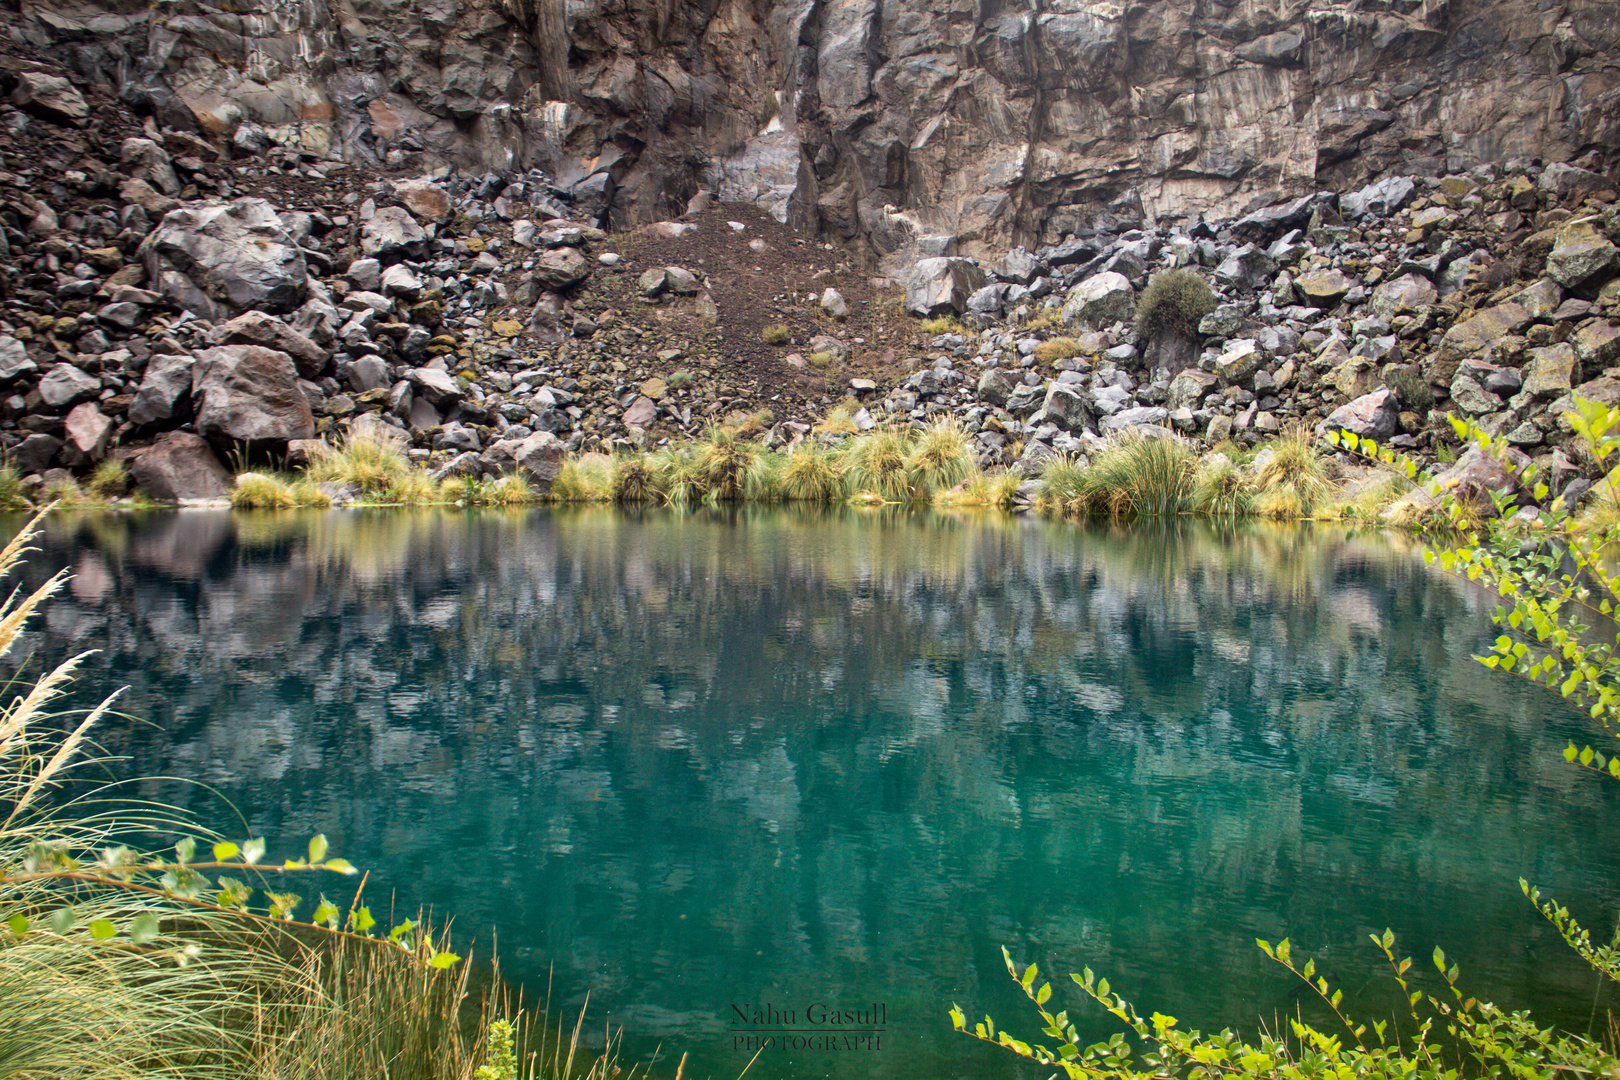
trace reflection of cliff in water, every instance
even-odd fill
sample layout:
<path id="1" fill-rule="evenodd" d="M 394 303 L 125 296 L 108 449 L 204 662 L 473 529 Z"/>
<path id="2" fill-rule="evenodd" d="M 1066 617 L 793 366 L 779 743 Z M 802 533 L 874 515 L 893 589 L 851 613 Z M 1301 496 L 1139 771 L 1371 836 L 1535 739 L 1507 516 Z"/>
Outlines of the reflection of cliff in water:
<path id="1" fill-rule="evenodd" d="M 1085 531 L 1028 520 L 786 511 L 630 515 L 595 510 L 499 514 L 162 515 L 143 520 L 67 516 L 53 521 L 34 574 L 69 564 L 77 576 L 34 642 L 49 655 L 97 647 L 93 679 L 132 687 L 126 708 L 153 721 L 104 734 L 134 773 L 195 777 L 227 794 L 265 835 L 294 839 L 318 830 L 402 896 L 456 909 L 464 929 L 499 926 L 505 951 L 529 975 L 555 959 L 566 991 L 688 1035 L 714 1025 L 725 996 L 807 985 L 855 999 L 887 985 L 930 1030 L 941 1001 L 1002 1002 L 998 945 L 1050 965 L 1116 970 L 1141 999 L 1210 1027 L 1286 1006 L 1286 986 L 1252 959 L 1252 938 L 1290 935 L 1346 971 L 1372 969 L 1363 931 L 1392 925 L 1417 948 L 1441 941 L 1504 1005 L 1528 994 L 1529 974 L 1498 943 L 1545 938 L 1513 886 L 1520 873 L 1578 894 L 1615 898 L 1611 793 L 1564 768 L 1557 752 L 1580 719 L 1471 661 L 1487 636 L 1483 598 L 1382 539 L 1292 527 L 1171 525 Z M 1539 978 L 1585 1016 L 1572 965 L 1543 943 Z M 221 817 L 207 791 L 152 783 L 146 790 Z"/>

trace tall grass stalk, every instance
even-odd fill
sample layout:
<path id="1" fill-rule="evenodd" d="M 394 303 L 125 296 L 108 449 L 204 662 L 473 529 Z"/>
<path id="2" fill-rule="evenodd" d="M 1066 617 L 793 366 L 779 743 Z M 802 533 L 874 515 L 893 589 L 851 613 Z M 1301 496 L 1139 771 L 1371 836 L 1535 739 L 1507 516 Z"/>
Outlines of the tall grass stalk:
<path id="1" fill-rule="evenodd" d="M 792 448 L 786 454 L 781 476 L 781 485 L 784 499 L 794 502 L 837 503 L 847 499 L 846 480 L 839 452 L 806 439 Z"/>
<path id="2" fill-rule="evenodd" d="M 1187 509 L 1191 500 L 1196 461 L 1191 449 L 1175 437 L 1148 438 L 1136 434 L 1121 437 L 1096 455 L 1082 475 L 1080 489 L 1065 509 L 1077 515 L 1158 517 L 1178 515 Z"/>
<path id="3" fill-rule="evenodd" d="M 851 440 L 845 452 L 844 463 L 850 488 L 855 495 L 892 503 L 910 502 L 912 498 L 912 476 L 909 468 L 910 450 L 910 434 L 887 428 L 873 431 L 863 437 Z"/>

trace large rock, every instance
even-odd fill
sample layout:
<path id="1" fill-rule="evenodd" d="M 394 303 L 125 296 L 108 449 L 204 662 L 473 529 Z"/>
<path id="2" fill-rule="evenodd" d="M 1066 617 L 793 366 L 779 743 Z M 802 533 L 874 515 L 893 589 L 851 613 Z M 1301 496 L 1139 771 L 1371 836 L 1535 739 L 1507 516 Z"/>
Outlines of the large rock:
<path id="1" fill-rule="evenodd" d="M 361 237 L 361 249 L 364 255 L 375 258 L 382 264 L 390 264 L 405 259 L 421 258 L 426 248 L 427 234 L 404 207 L 390 207 L 377 208 L 371 219 L 364 224 Z"/>
<path id="2" fill-rule="evenodd" d="M 565 459 L 566 445 L 551 432 L 539 432 L 520 440 L 508 439 L 495 442 L 481 455 L 480 464 L 485 471 L 502 475 L 518 474 L 524 477 L 539 496 L 547 494 L 560 472 Z"/>
<path id="3" fill-rule="evenodd" d="M 394 196 L 417 217 L 442 225 L 449 221 L 453 212 L 450 200 L 446 192 L 431 180 L 416 179 L 393 182 Z"/>
<path id="4" fill-rule="evenodd" d="M 1589 373 L 1620 362 L 1620 329 L 1601 319 L 1594 319 L 1586 322 L 1580 326 L 1570 341 L 1576 356 Z"/>
<path id="5" fill-rule="evenodd" d="M 163 424 L 174 427 L 192 417 L 191 394 L 193 359 L 190 355 L 170 354 L 155 354 L 149 359 L 141 382 L 128 413 L 129 420 L 136 425 Z"/>
<path id="6" fill-rule="evenodd" d="M 273 206 L 260 198 L 241 198 L 229 203 L 193 204 L 170 212 L 139 247 L 148 275 L 171 300 L 189 308 L 207 304 L 208 309 L 197 313 L 212 317 L 212 303 L 223 304 L 229 312 L 256 308 L 275 315 L 291 312 L 305 302 L 308 274 L 303 253 L 287 233 Z"/>
<path id="7" fill-rule="evenodd" d="M 1436 385 L 1448 385 L 1460 361 L 1470 356 L 1493 361 L 1503 339 L 1524 329 L 1531 322 L 1531 316 L 1523 307 L 1511 301 L 1485 310 L 1455 324 L 1447 331 L 1434 355 L 1429 376 Z"/>
<path id="8" fill-rule="evenodd" d="M 281 448 L 291 439 L 304 439 L 314 436 L 313 418 L 307 398 L 299 386 L 297 369 L 288 354 L 254 345 L 227 345 L 199 351 L 194 358 L 192 394 L 197 432 L 217 445 Z"/>
<path id="9" fill-rule="evenodd" d="M 1378 365 L 1372 358 L 1361 356 L 1348 356 L 1340 363 L 1334 366 L 1323 380 L 1347 399 L 1354 399 L 1372 392 L 1378 384 Z"/>
<path id="10" fill-rule="evenodd" d="M 36 115 L 55 122 L 76 124 L 88 117 L 89 107 L 77 90 L 64 78 L 49 75 L 42 72 L 23 72 L 18 77 L 18 82 L 11 96 L 12 104 Z"/>
<path id="11" fill-rule="evenodd" d="M 1252 339 L 1237 339 L 1229 342 L 1226 348 L 1215 361 L 1215 374 L 1222 386 L 1245 386 L 1252 383 L 1254 376 L 1264 365 L 1266 358 L 1258 343 Z"/>
<path id="12" fill-rule="evenodd" d="M 1136 293 L 1129 280 L 1118 272 L 1106 271 L 1088 278 L 1069 290 L 1061 310 L 1062 320 L 1065 326 L 1081 325 L 1097 329 L 1103 329 L 1116 323 L 1130 321 L 1134 314 Z"/>
<path id="13" fill-rule="evenodd" d="M 1068 431 L 1082 431 L 1091 420 L 1091 411 L 1085 398 L 1076 385 L 1054 382 L 1049 387 L 1043 405 L 1043 411 L 1048 422 Z"/>
<path id="14" fill-rule="evenodd" d="M 977 399 L 1004 408 L 1009 396 L 1022 382 L 1021 376 L 1011 369 L 999 367 L 993 367 L 986 370 L 981 376 L 977 385 Z"/>
<path id="15" fill-rule="evenodd" d="M 1514 474 L 1494 455 L 1481 450 L 1476 446 L 1470 446 L 1450 467 L 1435 477 L 1434 486 L 1438 493 L 1450 492 L 1458 499 L 1472 503 L 1478 511 L 1493 517 L 1496 511 L 1495 495 L 1508 496 L 1519 488 Z M 1521 452 L 1509 448 L 1503 451 L 1517 470 L 1529 464 L 1529 458 Z"/>
<path id="16" fill-rule="evenodd" d="M 1189 368 L 1180 372 L 1171 380 L 1168 390 L 1168 406 L 1171 410 L 1188 409 L 1196 410 L 1208 396 L 1218 389 L 1218 380 L 1215 375 L 1195 368 Z"/>
<path id="17" fill-rule="evenodd" d="M 172 431 L 162 436 L 148 448 L 131 459 L 131 474 L 138 485 L 156 501 L 173 503 L 187 500 L 225 498 L 231 490 L 231 477 L 205 440 L 194 434 Z"/>
<path id="18" fill-rule="evenodd" d="M 1385 387 L 1356 399 L 1337 409 L 1318 425 L 1316 431 L 1319 436 L 1329 431 L 1341 430 L 1384 442 L 1398 431 L 1399 406 L 1395 395 Z"/>
<path id="19" fill-rule="evenodd" d="M 145 181 L 162 194 L 172 196 L 180 193 L 181 185 L 172 165 L 169 154 L 157 143 L 151 139 L 131 137 L 124 140 L 120 149 L 120 164 L 123 170 L 134 177 Z"/>
<path id="20" fill-rule="evenodd" d="M 210 341 L 215 345 L 236 344 L 256 345 L 286 353 L 292 357 L 301 376 L 311 379 L 318 378 L 325 370 L 330 359 L 330 353 L 279 319 L 258 311 L 250 311 L 217 327 L 210 335 Z"/>
<path id="21" fill-rule="evenodd" d="M 71 451 L 72 464 L 100 461 L 105 455 L 115 426 L 113 420 L 101 413 L 95 404 L 86 401 L 72 409 L 66 417 L 64 423 L 66 447 Z"/>
<path id="22" fill-rule="evenodd" d="M 53 366 L 38 383 L 38 391 L 44 404 L 52 410 L 61 410 L 97 395 L 101 389 L 101 382 L 96 376 L 88 374 L 71 364 L 60 363 Z"/>
<path id="23" fill-rule="evenodd" d="M 22 341 L 8 335 L 0 335 L 0 382 L 9 382 L 38 371 L 37 366 L 28 355 L 26 347 Z"/>
<path id="24" fill-rule="evenodd" d="M 406 377 L 410 382 L 419 398 L 423 399 L 435 406 L 446 408 L 460 401 L 463 395 L 463 390 L 459 381 L 447 372 L 438 368 L 416 368 L 407 372 Z"/>
<path id="25" fill-rule="evenodd" d="M 562 247 L 544 251 L 537 256 L 534 271 L 534 280 L 539 287 L 554 291 L 568 288 L 585 279 L 590 273 L 589 261 L 574 247 Z"/>
<path id="26" fill-rule="evenodd" d="M 1319 308 L 1332 308 L 1337 306 L 1357 283 L 1337 269 L 1327 269 L 1306 272 L 1295 279 L 1294 285 L 1302 303 Z"/>
<path id="27" fill-rule="evenodd" d="M 1372 312 L 1379 318 L 1387 321 L 1398 315 L 1414 313 L 1437 302 L 1439 293 L 1429 279 L 1417 273 L 1408 273 L 1381 284 L 1374 290 L 1371 302 Z"/>
<path id="28" fill-rule="evenodd" d="M 1546 267 L 1549 277 L 1568 288 L 1586 291 L 1613 276 L 1620 267 L 1620 251 L 1590 221 L 1571 222 L 1559 230 L 1554 248 L 1548 255 Z"/>
<path id="29" fill-rule="evenodd" d="M 1340 210 L 1345 218 L 1356 220 L 1369 215 L 1380 217 L 1387 217 L 1408 205 L 1416 195 L 1416 185 L 1410 177 L 1399 176 L 1387 178 L 1340 198 Z"/>
<path id="30" fill-rule="evenodd" d="M 1580 364 L 1572 347 L 1567 343 L 1558 343 L 1551 346 L 1529 349 L 1531 358 L 1523 369 L 1522 392 L 1537 398 L 1550 399 L 1569 393 L 1573 386 L 1580 382 Z"/>
<path id="31" fill-rule="evenodd" d="M 977 264 L 967 259 L 952 257 L 933 257 L 919 260 L 912 269 L 906 284 L 905 310 L 910 314 L 925 317 L 966 312 L 969 297 L 985 284 L 984 274 Z"/>
<path id="32" fill-rule="evenodd" d="M 1148 429 L 1165 427 L 1169 420 L 1169 410 L 1158 406 L 1140 406 L 1123 410 L 1110 416 L 1103 417 L 1099 422 L 1099 427 L 1103 433 L 1121 433 L 1135 431 L 1141 434 L 1148 434 Z"/>

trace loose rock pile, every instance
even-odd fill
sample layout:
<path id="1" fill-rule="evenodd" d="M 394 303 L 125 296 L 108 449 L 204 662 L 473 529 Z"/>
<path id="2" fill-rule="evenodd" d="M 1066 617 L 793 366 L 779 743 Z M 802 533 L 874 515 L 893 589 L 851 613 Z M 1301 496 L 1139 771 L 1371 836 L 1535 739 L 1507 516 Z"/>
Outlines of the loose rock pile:
<path id="1" fill-rule="evenodd" d="M 378 177 L 269 140 L 218 142 L 133 119 L 96 87 L 80 88 L 42 61 L 0 78 L 11 103 L 0 110 L 0 450 L 38 487 L 120 457 L 148 492 L 163 499 L 219 498 L 231 482 L 222 461 L 307 456 L 358 428 L 397 441 L 439 476 L 525 473 L 543 489 L 568 451 L 610 449 L 696 435 L 727 412 L 776 407 L 762 429 L 773 446 L 808 436 L 811 420 L 848 394 L 854 426 L 955 417 L 976 439 L 982 465 L 1030 469 L 1055 453 L 1085 454 L 1111 432 L 1132 431 L 1254 441 L 1292 426 L 1348 430 L 1420 452 L 1449 435 L 1442 414 L 1457 411 L 1566 473 L 1571 393 L 1620 403 L 1620 220 L 1613 178 L 1576 165 L 1515 162 L 1441 178 L 1394 177 L 1348 195 L 1316 194 L 1229 222 L 1079 236 L 1034 252 L 1016 249 L 991 265 L 943 254 L 918 261 L 904 287 L 904 309 L 915 315 L 961 314 L 963 329 L 861 366 L 873 343 L 845 325 L 880 307 L 868 283 L 807 266 L 799 295 L 749 318 L 797 312 L 826 330 L 771 363 L 730 361 L 746 377 L 689 390 L 674 365 L 726 359 L 668 347 L 660 335 L 670 319 L 721 325 L 713 265 L 635 265 L 544 173 Z M 1221 301 L 1192 339 L 1142 339 L 1131 326 L 1138 296 L 1156 271 L 1184 267 L 1210 279 Z M 678 250 L 693 221 L 651 225 L 659 251 Z M 753 237 L 747 250 L 775 263 L 789 254 Z"/>

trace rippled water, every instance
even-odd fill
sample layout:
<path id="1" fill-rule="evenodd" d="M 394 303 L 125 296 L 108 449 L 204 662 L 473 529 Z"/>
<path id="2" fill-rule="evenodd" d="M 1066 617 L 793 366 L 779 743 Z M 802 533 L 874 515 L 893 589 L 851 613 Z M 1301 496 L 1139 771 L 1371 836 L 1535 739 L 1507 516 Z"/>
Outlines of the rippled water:
<path id="1" fill-rule="evenodd" d="M 182 803 L 229 835 L 264 834 L 288 850 L 317 830 L 370 875 L 371 905 L 455 911 L 459 937 L 482 956 L 497 933 L 505 970 L 536 993 L 625 1027 L 629 1056 L 692 1054 L 687 1076 L 735 1077 L 752 1054 L 737 1038 L 738 1006 L 766 1027 L 816 1027 L 812 1005 L 853 1013 L 880 1004 L 878 1045 L 766 1053 L 751 1076 L 1011 1076 L 1013 1060 L 948 1031 L 951 1001 L 1035 1035 L 1000 964 L 1001 946 L 1055 974 L 1091 965 L 1136 1002 L 1202 1028 L 1255 1025 L 1299 1005 L 1288 976 L 1258 954 L 1253 939 L 1290 937 L 1342 985 L 1351 1004 L 1387 1016 L 1392 1000 L 1365 935 L 1390 926 L 1418 957 L 1441 945 L 1462 964 L 1469 991 L 1586 1030 L 1596 984 L 1518 893 L 1520 874 L 1551 888 L 1603 932 L 1620 900 L 1615 787 L 1563 765 L 1565 738 L 1588 736 L 1577 713 L 1468 659 L 1491 635 L 1485 598 L 1382 538 L 1292 527 L 1087 529 L 1002 518 L 765 512 L 624 515 L 595 512 L 57 517 L 29 574 L 71 565 L 77 577 L 32 640 L 48 656 L 97 647 L 85 695 L 128 684 L 128 722 L 103 733 L 130 775 L 186 776 L 206 787 L 150 780 L 142 792 Z M 1115 1030 L 1101 1010 L 1080 1007 L 1089 1033 Z"/>

